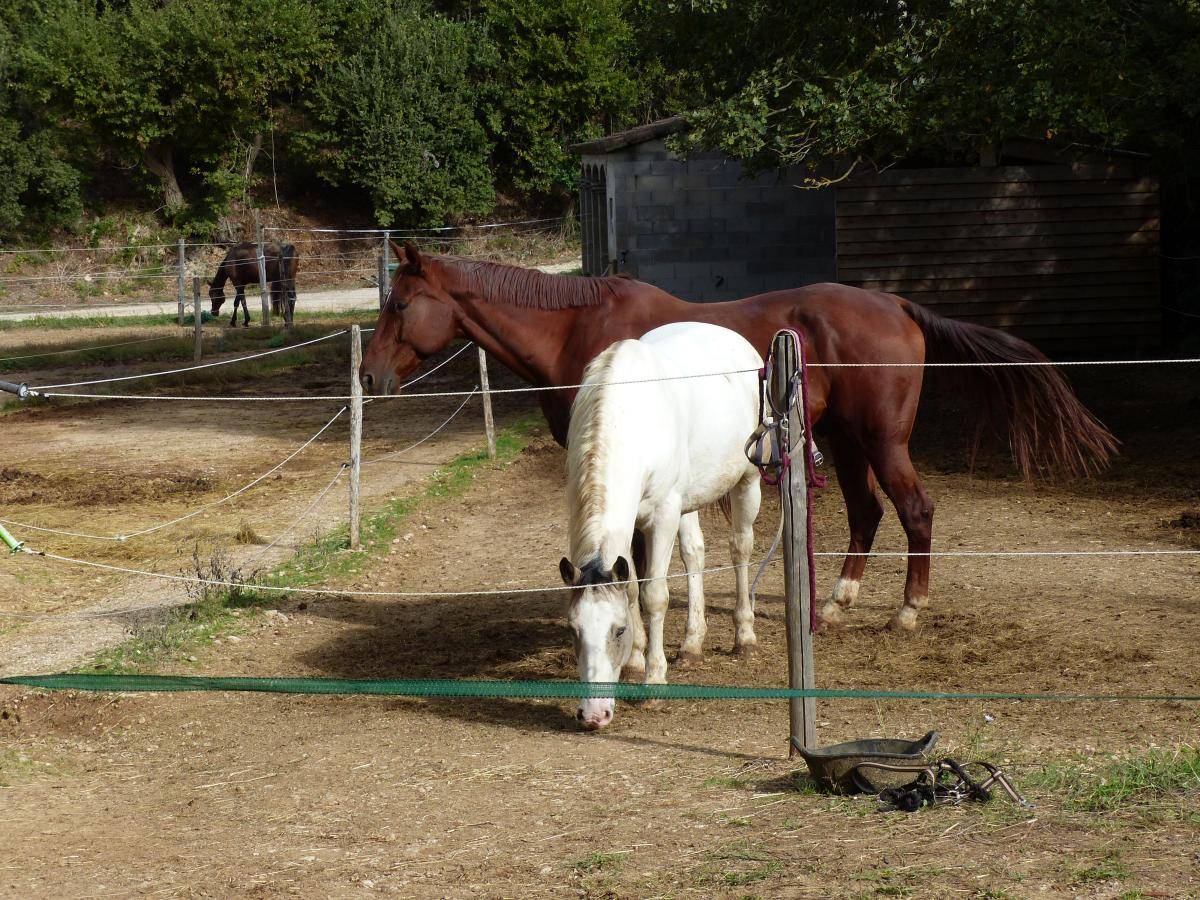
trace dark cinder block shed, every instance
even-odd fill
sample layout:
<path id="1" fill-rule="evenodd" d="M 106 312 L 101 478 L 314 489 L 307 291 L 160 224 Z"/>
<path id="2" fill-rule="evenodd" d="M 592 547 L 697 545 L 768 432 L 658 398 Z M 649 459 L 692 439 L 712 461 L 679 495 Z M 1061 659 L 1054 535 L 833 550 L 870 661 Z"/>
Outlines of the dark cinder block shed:
<path id="1" fill-rule="evenodd" d="M 725 300 L 822 281 L 834 281 L 899 294 L 949 316 L 1009 330 L 1055 352 L 1087 352 L 1112 346 L 1152 347 L 1161 339 L 1159 184 L 1136 154 L 1057 147 L 1042 141 L 1014 139 L 987 153 L 978 166 L 896 167 L 884 172 L 862 172 L 825 189 L 803 190 L 800 173 L 786 170 L 747 179 L 739 163 L 714 153 L 682 160 L 668 151 L 664 140 L 685 125 L 674 117 L 572 147 L 582 158 L 580 206 L 585 274 L 625 273 L 693 301 Z"/>
<path id="2" fill-rule="evenodd" d="M 748 179 L 739 164 L 716 153 L 681 160 L 666 150 L 665 137 L 684 128 L 681 118 L 671 118 L 571 147 L 582 156 L 581 214 L 584 274 L 622 271 L 683 298 L 706 301 L 723 300 L 820 281 L 836 280 L 835 210 L 833 190 L 797 191 L 798 175 L 786 171 Z"/>

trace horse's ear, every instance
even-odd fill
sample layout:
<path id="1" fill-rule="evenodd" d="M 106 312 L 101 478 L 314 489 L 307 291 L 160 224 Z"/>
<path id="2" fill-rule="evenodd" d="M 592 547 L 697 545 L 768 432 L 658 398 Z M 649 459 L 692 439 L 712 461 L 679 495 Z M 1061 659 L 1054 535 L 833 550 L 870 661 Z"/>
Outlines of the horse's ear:
<path id="1" fill-rule="evenodd" d="M 614 564 L 612 572 L 615 580 L 622 582 L 629 580 L 630 573 L 629 564 L 624 556 L 618 556 Z"/>
<path id="2" fill-rule="evenodd" d="M 578 576 L 576 568 L 568 558 L 564 557 L 560 560 L 559 567 L 560 574 L 566 586 L 573 586 Z"/>
<path id="3" fill-rule="evenodd" d="M 422 274 L 423 266 L 421 253 L 415 243 L 411 240 L 406 240 L 403 246 L 405 259 L 406 259 L 410 273 L 417 275 Z"/>

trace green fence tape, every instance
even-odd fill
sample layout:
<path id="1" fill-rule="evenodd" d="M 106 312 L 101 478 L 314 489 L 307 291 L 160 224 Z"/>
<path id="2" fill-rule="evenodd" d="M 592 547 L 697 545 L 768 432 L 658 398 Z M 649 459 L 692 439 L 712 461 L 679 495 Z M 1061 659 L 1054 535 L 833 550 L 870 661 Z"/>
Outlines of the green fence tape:
<path id="1" fill-rule="evenodd" d="M 626 700 L 777 700 L 802 697 L 833 699 L 934 700 L 1018 700 L 1075 702 L 1118 702 L 1123 701 L 1200 702 L 1200 695 L 1132 694 L 1060 694 L 1046 693 L 889 691 L 865 689 L 802 689 L 682 684 L 652 685 L 625 683 L 603 683 L 430 679 L 388 679 L 370 680 L 305 677 L 258 678 L 254 677 L 51 674 L 0 678 L 0 683 L 59 690 L 143 692 L 230 691 L 323 695 L 377 695 L 439 698 L 523 698 L 574 699 L 588 697 L 613 697 Z"/>

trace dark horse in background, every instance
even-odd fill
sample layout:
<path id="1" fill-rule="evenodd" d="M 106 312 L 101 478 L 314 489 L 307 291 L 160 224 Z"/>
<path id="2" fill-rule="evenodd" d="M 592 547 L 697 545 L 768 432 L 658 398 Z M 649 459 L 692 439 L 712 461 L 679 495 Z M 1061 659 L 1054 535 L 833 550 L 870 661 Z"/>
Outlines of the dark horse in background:
<path id="1" fill-rule="evenodd" d="M 421 254 L 411 242 L 395 252 L 402 259 L 360 370 L 367 391 L 383 395 L 458 336 L 471 339 L 525 380 L 540 387 L 578 384 L 588 362 L 616 340 L 639 337 L 662 324 L 680 321 L 710 322 L 740 332 L 764 356 L 776 331 L 790 327 L 804 334 L 811 365 L 809 390 L 812 416 L 828 434 L 849 520 L 850 543 L 840 576 L 821 614 L 825 624 L 837 624 L 856 596 L 871 546 L 884 511 L 876 493 L 879 485 L 895 507 L 908 540 L 908 565 L 903 604 L 890 624 L 901 630 L 915 629 L 918 611 L 927 606 L 934 506 L 910 460 L 908 445 L 917 410 L 925 362 L 1047 363 L 1046 357 L 1029 343 L 995 329 L 948 319 L 899 296 L 837 284 L 815 284 L 729 302 L 690 303 L 645 283 L 620 277 L 556 276 L 499 264 Z M 1077 476 L 1098 470 L 1117 449 L 1116 439 L 1081 403 L 1059 370 L 1048 365 L 956 369 L 959 391 L 974 398 L 979 424 L 992 427 L 1009 445 L 1018 468 L 1028 477 L 1056 472 Z M 575 390 L 543 391 L 537 394 L 556 440 L 564 443 Z"/>
<path id="2" fill-rule="evenodd" d="M 257 243 L 243 242 L 231 247 L 218 267 L 215 277 L 210 283 L 209 295 L 213 317 L 218 315 L 225 300 L 224 287 L 226 281 L 231 281 L 235 288 L 234 306 L 230 326 L 236 326 L 238 306 L 243 310 L 243 326 L 249 327 L 249 316 L 245 298 L 245 287 L 249 284 L 257 285 L 259 281 L 257 258 Z M 286 324 L 291 325 L 296 301 L 295 279 L 298 269 L 298 257 L 294 245 L 269 242 L 263 245 L 267 281 L 270 292 L 272 311 L 277 316 L 282 310 Z"/>

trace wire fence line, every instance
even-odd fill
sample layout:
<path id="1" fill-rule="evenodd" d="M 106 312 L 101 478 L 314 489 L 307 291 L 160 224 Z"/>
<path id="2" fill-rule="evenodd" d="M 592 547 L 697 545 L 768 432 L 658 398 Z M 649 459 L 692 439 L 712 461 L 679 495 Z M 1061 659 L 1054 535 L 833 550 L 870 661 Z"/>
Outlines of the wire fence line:
<path id="1" fill-rule="evenodd" d="M 148 378 L 162 377 L 211 368 L 236 364 L 276 354 L 294 350 L 347 334 L 347 330 L 343 329 L 320 337 L 227 360 L 221 360 L 167 370 L 83 381 L 34 386 L 29 388 L 31 394 L 40 395 L 46 392 L 63 388 L 123 382 Z"/>
<path id="2" fill-rule="evenodd" d="M 103 541 L 122 542 L 138 537 L 160 531 L 191 519 L 240 495 L 281 469 L 318 439 L 349 408 L 344 406 L 314 434 L 282 460 L 270 469 L 231 493 L 174 519 L 153 526 L 130 532 L 118 534 L 100 534 L 50 528 L 0 518 L 0 523 L 30 530 L 66 536 Z"/>
<path id="3" fill-rule="evenodd" d="M 30 387 L 27 392 L 32 396 L 151 401 L 237 402 L 262 402 L 345 401 L 353 399 L 350 395 L 286 395 L 278 396 L 244 395 L 198 396 L 149 394 L 105 394 L 56 392 L 57 388 L 89 385 L 147 377 L 167 372 L 71 384 Z M 1008 367 L 1168 365 L 1200 364 L 1200 358 L 1170 358 L 1172 359 L 1073 361 L 1061 362 L 1043 361 L 987 363 L 983 362 L 948 363 L 809 363 L 808 368 L 860 368 L 921 367 L 974 368 Z M 604 387 L 653 383 L 757 373 L 762 370 L 756 368 L 591 383 L 584 382 L 561 385 L 530 385 L 521 387 L 489 389 L 489 394 L 504 394 L 539 393 L 551 391 L 593 389 Z M 473 389 L 374 395 L 372 401 L 425 398 L 464 397 L 473 393 Z M 233 360 L 210 365 L 221 365 L 241 360 Z"/>
<path id="4" fill-rule="evenodd" d="M 284 594 L 291 593 L 318 596 L 391 598 L 396 599 L 428 599 L 487 596 L 509 596 L 568 592 L 576 588 L 561 583 L 513 588 L 501 585 L 471 590 L 393 591 L 299 587 L 231 579 L 216 579 L 158 572 L 70 557 L 22 546 L 21 553 L 70 565 L 179 583 Z M 950 557 L 963 556 L 1000 558 L 1125 556 L 1130 557 L 1163 556 L 1200 556 L 1200 550 L 1146 549 L 1103 551 L 1058 550 L 1054 551 L 935 551 L 914 556 Z M 756 565 L 752 562 L 704 568 L 696 573 L 681 572 L 665 574 L 664 579 L 670 581 L 687 578 L 692 574 L 707 575 L 731 571 L 741 567 L 749 570 Z M 93 612 L 88 617 L 108 617 L 153 609 L 162 609 L 161 604 Z M 821 557 L 853 555 L 902 557 L 910 555 L 900 550 L 850 554 L 833 551 L 823 551 L 814 554 Z M 0 610 L 0 616 L 27 619 L 61 619 L 74 617 L 82 614 L 38 615 Z M 782 559 L 764 560 L 763 565 L 780 564 Z M 643 584 L 656 579 L 642 578 L 628 581 Z M 333 480 L 325 489 L 326 493 L 338 479 Z"/>

